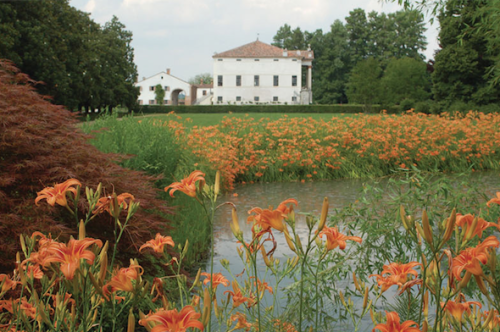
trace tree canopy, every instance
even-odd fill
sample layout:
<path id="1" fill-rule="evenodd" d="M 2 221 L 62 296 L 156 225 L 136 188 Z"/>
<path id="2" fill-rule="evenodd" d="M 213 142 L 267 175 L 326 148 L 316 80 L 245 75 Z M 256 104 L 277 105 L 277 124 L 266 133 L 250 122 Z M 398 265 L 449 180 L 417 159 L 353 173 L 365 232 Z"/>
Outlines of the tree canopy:
<path id="1" fill-rule="evenodd" d="M 391 59 L 412 58 L 422 62 L 424 58 L 422 54 L 427 44 L 424 34 L 425 30 L 423 16 L 419 11 L 409 10 L 388 14 L 373 12 L 367 13 L 362 9 L 358 8 L 350 12 L 345 24 L 337 19 L 326 33 L 319 29 L 313 32 L 303 31 L 297 26 L 294 30 L 290 25 L 286 24 L 279 28 L 273 39 L 273 45 L 283 48 L 292 49 L 305 49 L 310 45 L 315 55 L 315 60 L 313 64 L 313 88 L 315 101 L 322 104 L 343 103 L 348 102 L 346 88 L 352 71 L 356 64 L 371 57 L 381 66 L 384 71 Z"/>
<path id="2" fill-rule="evenodd" d="M 79 109 L 112 108 L 120 104 L 129 107 L 134 107 L 139 91 L 133 85 L 137 77 L 137 70 L 131 45 L 132 35 L 115 16 L 103 26 L 96 23 L 85 13 L 70 6 L 68 0 L 47 0 L 45 1 L 14 1 L 0 2 L 0 58 L 10 59 L 24 72 L 37 81 L 44 82 L 36 88 L 42 94 L 49 95 L 56 104 L 64 105 L 70 109 Z"/>

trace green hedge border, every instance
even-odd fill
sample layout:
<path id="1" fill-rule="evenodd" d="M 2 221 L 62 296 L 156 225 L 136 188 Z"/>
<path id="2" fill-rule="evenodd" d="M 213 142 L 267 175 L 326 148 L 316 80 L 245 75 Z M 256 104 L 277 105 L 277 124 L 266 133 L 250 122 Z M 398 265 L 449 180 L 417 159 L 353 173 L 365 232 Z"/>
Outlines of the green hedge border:
<path id="1" fill-rule="evenodd" d="M 179 114 L 186 113 L 266 113 L 351 113 L 364 113 L 366 109 L 361 105 L 208 105 L 204 106 L 200 105 L 188 105 L 174 106 L 152 105 L 142 105 L 133 110 L 136 113 L 151 114 L 175 112 Z M 372 106 L 372 113 L 377 113 L 384 109 L 379 106 Z M 395 110 L 389 110 L 393 112 Z"/>

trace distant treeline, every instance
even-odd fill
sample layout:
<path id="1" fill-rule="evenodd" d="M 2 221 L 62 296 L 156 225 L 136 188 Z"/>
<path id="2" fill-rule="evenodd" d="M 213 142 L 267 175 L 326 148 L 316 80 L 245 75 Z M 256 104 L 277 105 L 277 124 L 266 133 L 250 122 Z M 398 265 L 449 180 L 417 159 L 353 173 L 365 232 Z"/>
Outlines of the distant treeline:
<path id="1" fill-rule="evenodd" d="M 102 26 L 95 22 L 85 13 L 70 6 L 68 0 L 45 0 L 43 1 L 0 1 L 0 58 L 11 60 L 19 68 L 33 79 L 45 83 L 37 86 L 38 92 L 51 96 L 54 103 L 64 105 L 71 109 L 93 109 L 112 108 L 120 104 L 131 108 L 136 101 L 139 91 L 133 85 L 137 76 L 137 70 L 134 60 L 133 49 L 130 44 L 132 40 L 132 33 L 115 17 Z"/>
<path id="2" fill-rule="evenodd" d="M 498 54 L 487 48 L 487 39 L 491 37 L 478 31 L 472 33 L 468 30 L 473 23 L 482 17 L 484 1 L 449 1 L 449 5 L 445 6 L 437 17 L 440 24 L 440 49 L 435 51 L 435 59 L 425 63 L 423 53 L 427 44 L 424 34 L 426 30 L 422 13 L 412 10 L 400 11 L 389 14 L 373 12 L 366 14 L 363 9 L 354 9 L 346 19 L 344 23 L 337 19 L 331 26 L 330 31 L 324 32 L 320 29 L 313 32 L 303 31 L 298 27 L 293 29 L 287 24 L 281 26 L 275 35 L 273 45 L 289 49 L 305 49 L 310 45 L 315 54 L 313 65 L 313 80 L 314 102 L 322 104 L 355 103 L 367 105 L 373 104 L 414 106 L 419 103 L 428 103 L 433 105 L 424 107 L 439 110 L 454 108 L 459 109 L 473 108 L 500 102 L 499 88 L 490 83 L 491 69 Z"/>

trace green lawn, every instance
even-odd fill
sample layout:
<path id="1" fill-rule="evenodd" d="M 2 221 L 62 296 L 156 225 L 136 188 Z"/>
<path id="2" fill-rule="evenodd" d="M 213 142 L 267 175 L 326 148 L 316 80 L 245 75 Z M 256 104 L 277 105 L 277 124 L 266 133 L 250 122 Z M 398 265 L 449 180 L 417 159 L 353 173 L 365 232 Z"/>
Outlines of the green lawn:
<path id="1" fill-rule="evenodd" d="M 193 121 L 185 121 L 184 124 L 188 127 L 192 127 L 196 126 L 200 127 L 209 126 L 220 124 L 224 117 L 233 118 L 239 118 L 243 119 L 248 118 L 252 118 L 256 120 L 263 118 L 267 118 L 271 121 L 279 119 L 286 115 L 291 118 L 299 117 L 300 118 L 311 118 L 315 120 L 329 120 L 334 117 L 338 118 L 343 117 L 355 117 L 359 115 L 355 114 L 331 113 L 292 113 L 288 114 L 284 113 L 211 113 L 213 114 L 205 113 L 191 113 L 187 114 L 179 114 L 184 120 L 188 118 Z M 142 115 L 135 115 L 136 119 L 146 118 L 150 120 L 158 119 L 164 121 L 172 118 L 173 115 L 163 114 Z"/>

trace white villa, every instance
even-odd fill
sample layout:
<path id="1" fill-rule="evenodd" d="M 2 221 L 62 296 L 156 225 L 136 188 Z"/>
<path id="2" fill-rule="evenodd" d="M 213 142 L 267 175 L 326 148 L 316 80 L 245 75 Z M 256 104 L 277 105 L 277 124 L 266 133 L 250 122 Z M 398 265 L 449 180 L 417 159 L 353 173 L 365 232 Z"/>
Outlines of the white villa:
<path id="1" fill-rule="evenodd" d="M 214 93 L 213 104 L 253 104 L 257 103 L 284 104 L 312 104 L 312 62 L 314 58 L 314 54 L 310 47 L 306 50 L 288 50 L 257 41 L 217 54 L 213 56 Z M 306 67 L 306 82 L 302 82 L 302 67 Z"/>
<path id="2" fill-rule="evenodd" d="M 156 103 L 155 87 L 159 84 L 165 89 L 165 99 L 162 104 L 171 105 L 177 105 L 181 104 L 190 105 L 192 100 L 191 95 L 192 90 L 190 84 L 170 74 L 170 69 L 167 69 L 166 72 L 161 72 L 148 78 L 143 78 L 143 80 L 136 83 L 134 85 L 140 88 L 140 94 L 138 100 L 139 105 L 155 105 Z"/>

